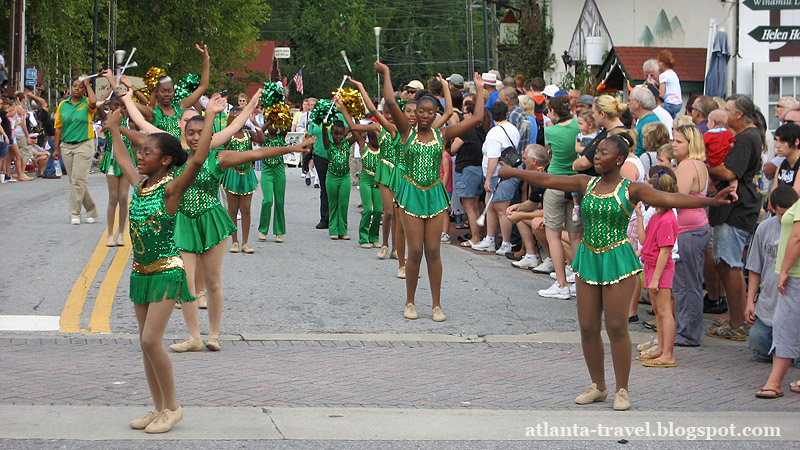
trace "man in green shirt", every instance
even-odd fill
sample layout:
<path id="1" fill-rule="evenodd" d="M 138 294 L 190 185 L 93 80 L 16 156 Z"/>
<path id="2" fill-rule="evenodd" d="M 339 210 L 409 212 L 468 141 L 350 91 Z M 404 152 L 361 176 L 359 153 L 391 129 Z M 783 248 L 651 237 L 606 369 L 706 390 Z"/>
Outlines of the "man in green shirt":
<path id="1" fill-rule="evenodd" d="M 55 116 L 55 134 L 53 158 L 57 160 L 62 156 L 71 184 L 71 188 L 68 207 L 71 225 L 79 225 L 81 221 L 81 207 L 86 208 L 86 223 L 95 223 L 98 216 L 98 212 L 88 188 L 88 179 L 95 150 L 95 136 L 93 126 L 93 121 L 96 110 L 96 96 L 87 80 L 82 81 L 76 80 L 72 84 L 71 97 L 59 103 Z"/>

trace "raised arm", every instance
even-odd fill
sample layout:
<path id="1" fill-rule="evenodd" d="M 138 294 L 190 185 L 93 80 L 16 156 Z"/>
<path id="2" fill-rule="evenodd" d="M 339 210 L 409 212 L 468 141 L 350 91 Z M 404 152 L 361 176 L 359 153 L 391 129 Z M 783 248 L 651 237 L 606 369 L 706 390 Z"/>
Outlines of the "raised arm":
<path id="1" fill-rule="evenodd" d="M 48 106 L 46 100 L 32 92 L 27 90 L 23 91 L 25 92 L 26 97 L 30 99 L 38 104 L 42 110 L 46 111 L 48 110 Z"/>
<path id="2" fill-rule="evenodd" d="M 368 93 L 361 82 L 349 77 L 350 82 L 359 89 L 360 92 L 368 111 L 375 117 L 379 125 L 385 129 L 393 137 L 396 135 L 397 131 L 396 127 L 386 119 L 386 118 L 381 112 L 377 110 Z M 379 129 L 374 128 L 372 129 L 378 133 L 380 133 Z M 357 130 L 360 131 L 368 131 L 366 130 Z"/>
<path id="3" fill-rule="evenodd" d="M 121 84 L 129 90 L 133 91 L 135 96 L 139 99 L 139 103 L 144 106 L 148 104 L 149 100 L 140 90 L 135 88 L 126 75 L 122 75 L 120 79 Z"/>
<path id="4" fill-rule="evenodd" d="M 384 76 L 384 97 L 385 105 L 392 117 L 397 131 L 404 141 L 407 138 L 411 127 L 403 112 L 397 103 L 391 81 L 389 67 L 377 60 L 374 64 L 376 72 L 377 72 Z"/>
<path id="5" fill-rule="evenodd" d="M 92 110 L 96 109 L 97 105 L 97 99 L 94 91 L 89 83 L 89 79 L 85 79 L 83 82 L 86 89 L 88 100 L 89 105 L 88 106 L 89 109 Z"/>
<path id="6" fill-rule="evenodd" d="M 112 146 L 114 158 L 126 179 L 134 187 L 142 180 L 143 176 L 139 174 L 131 159 L 130 153 L 128 152 L 120 133 L 120 126 L 122 118 L 122 113 L 121 109 L 117 109 L 108 115 L 106 119 L 106 126 L 112 134 Z"/>
<path id="7" fill-rule="evenodd" d="M 250 121 L 253 125 L 253 128 L 248 131 L 251 133 L 251 139 L 258 144 L 262 144 L 266 141 L 266 137 L 262 127 L 258 127 L 257 124 L 255 109 L 250 116 Z M 244 114 L 244 111 L 241 113 Z"/>
<path id="8" fill-rule="evenodd" d="M 104 69 L 101 74 L 104 78 L 106 78 L 109 83 L 109 89 L 108 91 L 101 101 L 103 103 L 107 102 L 115 94 L 117 86 L 116 83 L 116 79 L 110 69 Z"/>
<path id="9" fill-rule="evenodd" d="M 257 91 L 252 97 L 240 114 L 232 121 L 228 123 L 226 127 L 213 135 L 211 142 L 211 148 L 216 148 L 227 143 L 236 132 L 242 129 L 246 123 L 249 117 L 253 112 L 258 104 L 260 97 L 260 92 Z M 207 110 L 205 114 L 209 114 Z"/>
<path id="10" fill-rule="evenodd" d="M 203 54 L 203 67 L 200 82 L 198 88 L 187 97 L 180 102 L 180 106 L 185 109 L 192 107 L 208 89 L 210 76 L 210 57 L 206 43 L 202 45 L 195 44 L 196 49 Z"/>
<path id="11" fill-rule="evenodd" d="M 218 153 L 219 165 L 222 170 L 239 165 L 286 154 L 294 152 L 306 153 L 310 152 L 316 137 L 311 137 L 296 146 L 278 147 L 261 147 L 257 149 L 242 152 L 234 151 L 221 151 Z"/>
<path id="12" fill-rule="evenodd" d="M 322 132 L 322 137 L 323 145 L 327 150 L 330 146 L 329 127 L 330 123 L 326 121 L 325 121 L 320 125 Z"/>
<path id="13" fill-rule="evenodd" d="M 502 163 L 498 174 L 501 179 L 513 178 L 518 178 L 531 184 L 541 187 L 569 192 L 584 192 L 591 177 L 584 175 L 571 175 L 569 176 L 555 175 L 543 172 L 515 169 Z"/>
<path id="14" fill-rule="evenodd" d="M 715 197 L 701 197 L 678 193 L 672 193 L 656 190 L 646 183 L 635 182 L 629 184 L 629 191 L 633 201 L 641 201 L 651 206 L 667 208 L 701 208 L 711 206 L 719 206 L 731 203 L 728 197 L 733 191 L 733 188 L 729 186 L 717 193 Z"/>
<path id="15" fill-rule="evenodd" d="M 443 95 L 445 99 L 445 111 L 443 115 L 433 123 L 432 128 L 439 128 L 447 124 L 454 111 L 451 94 L 446 80 L 442 76 L 439 72 L 438 79 L 443 87 Z"/>
<path id="16" fill-rule="evenodd" d="M 186 167 L 178 177 L 167 185 L 165 196 L 167 213 L 174 214 L 177 210 L 180 201 L 186 191 L 196 179 L 207 157 L 208 157 L 214 123 L 214 116 L 225 108 L 225 100 L 219 96 L 217 99 L 210 101 L 207 107 L 207 113 L 205 117 L 203 130 L 200 137 L 200 141 L 197 150 L 186 162 Z"/>
<path id="17" fill-rule="evenodd" d="M 132 98 L 133 90 L 129 89 L 121 98 L 129 115 L 131 120 L 136 124 L 140 131 L 147 133 L 155 133 L 162 132 L 164 131 L 156 127 L 145 118 L 139 108 L 140 105 L 134 102 Z"/>
<path id="18" fill-rule="evenodd" d="M 459 136 L 478 125 L 482 122 L 486 108 L 479 106 L 484 104 L 484 94 L 482 77 L 475 71 L 473 80 L 477 91 L 475 112 L 471 117 L 454 125 L 446 127 L 441 130 L 443 138 L 454 138 Z"/>

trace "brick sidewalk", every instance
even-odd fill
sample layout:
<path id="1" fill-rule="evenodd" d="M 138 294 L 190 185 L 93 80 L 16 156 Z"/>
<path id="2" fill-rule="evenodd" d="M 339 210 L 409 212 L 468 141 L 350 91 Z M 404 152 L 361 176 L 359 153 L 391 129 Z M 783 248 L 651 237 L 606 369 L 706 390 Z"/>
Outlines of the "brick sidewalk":
<path id="1" fill-rule="evenodd" d="M 579 410 L 572 400 L 590 384 L 579 345 L 558 343 L 475 343 L 340 341 L 225 341 L 221 353 L 172 354 L 179 398 L 184 406 L 279 406 L 443 408 L 536 409 Z M 41 405 L 89 405 L 134 406 L 150 404 L 136 339 L 53 338 L 38 339 L 0 338 L 3 363 L 0 369 L 0 404 Z M 634 360 L 630 386 L 635 410 L 706 411 L 800 411 L 800 396 L 788 391 L 788 381 L 800 377 L 798 368 L 789 369 L 783 399 L 757 400 L 753 395 L 769 375 L 770 364 L 752 362 L 746 345 L 677 349 L 678 369 L 646 369 Z M 606 345 L 606 370 L 610 387 L 614 387 L 610 356 Z M 587 408 L 611 408 L 610 401 Z"/>

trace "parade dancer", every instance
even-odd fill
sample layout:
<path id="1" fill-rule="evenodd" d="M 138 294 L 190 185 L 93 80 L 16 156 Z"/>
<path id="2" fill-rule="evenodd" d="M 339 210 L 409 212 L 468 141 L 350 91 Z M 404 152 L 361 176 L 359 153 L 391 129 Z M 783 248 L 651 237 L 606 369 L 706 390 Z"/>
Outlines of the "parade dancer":
<path id="1" fill-rule="evenodd" d="M 329 163 L 327 171 L 326 184 L 328 201 L 329 219 L 328 223 L 329 235 L 332 240 L 340 239 L 349 241 L 350 237 L 347 233 L 348 223 L 347 219 L 351 186 L 350 184 L 349 149 L 353 142 L 357 140 L 362 148 L 366 146 L 363 139 L 358 132 L 353 131 L 351 138 L 345 139 L 347 132 L 347 128 L 342 120 L 334 120 L 330 126 L 330 133 L 328 133 L 329 123 L 323 122 L 322 141 L 327 154 Z M 345 109 L 338 99 L 334 99 L 340 111 Z"/>
<path id="2" fill-rule="evenodd" d="M 610 340 L 617 389 L 614 405 L 614 410 L 626 410 L 630 408 L 628 389 L 632 348 L 628 330 L 628 307 L 636 279 L 642 268 L 627 235 L 627 228 L 634 205 L 641 201 L 653 207 L 672 208 L 694 208 L 727 204 L 731 188 L 722 189 L 715 198 L 699 197 L 656 190 L 646 183 L 633 182 L 621 176 L 620 169 L 629 154 L 629 144 L 619 136 L 612 136 L 602 141 L 599 145 L 593 161 L 597 177 L 582 175 L 563 176 L 516 169 L 503 165 L 498 175 L 503 179 L 514 177 L 540 187 L 568 192 L 585 192 L 581 207 L 581 215 L 585 221 L 584 234 L 572 264 L 577 277 L 577 304 L 583 354 L 592 382 L 586 392 L 575 399 L 577 404 L 587 404 L 605 400 L 608 394 L 604 370 L 604 348 L 600 334 L 603 321 Z"/>
<path id="3" fill-rule="evenodd" d="M 190 157 L 181 149 L 179 140 L 167 133 L 152 134 L 145 139 L 135 168 L 119 131 L 122 115 L 118 109 L 107 119 L 114 141 L 115 159 L 129 183 L 135 187 L 130 209 L 130 229 L 134 255 L 130 286 L 130 294 L 137 318 L 146 377 L 155 409 L 129 423 L 132 428 L 143 429 L 149 433 L 164 433 L 182 420 L 183 412 L 175 393 L 175 382 L 171 362 L 162 344 L 164 333 L 175 302 L 194 302 L 179 253 L 173 238 L 178 206 L 184 194 L 198 175 L 208 154 L 214 117 L 204 120 L 205 139 L 200 140 L 195 154 Z M 183 167 L 180 175 L 173 176 L 172 170 L 174 166 Z M 222 101 L 211 104 L 212 110 L 222 108 Z"/>
<path id="4" fill-rule="evenodd" d="M 252 254 L 255 250 L 248 244 L 251 221 L 251 212 L 252 196 L 258 186 L 258 182 L 252 161 L 238 166 L 228 168 L 223 174 L 222 185 L 226 195 L 228 211 L 232 221 L 236 222 L 237 216 L 241 212 L 242 252 L 246 254 Z M 255 126 L 253 131 L 239 125 L 224 149 L 232 151 L 245 152 L 253 149 L 253 142 L 260 144 L 266 140 L 263 131 Z M 232 235 L 232 244 L 229 250 L 232 253 L 238 253 L 240 248 L 237 234 L 235 231 Z M 228 117 L 229 123 L 228 127 L 232 126 L 232 122 L 243 110 L 237 107 L 231 110 Z M 255 114 L 250 118 L 255 122 Z"/>
<path id="5" fill-rule="evenodd" d="M 286 232 L 284 204 L 286 184 L 285 164 L 282 156 L 276 156 L 262 160 L 261 174 L 262 204 L 260 215 L 258 240 L 263 241 L 267 240 L 271 218 L 274 214 L 274 221 L 272 225 L 276 243 L 282 243 Z M 268 121 L 265 125 L 267 133 L 263 147 L 284 147 L 286 131 L 277 129 L 274 124 Z"/>
<path id="6" fill-rule="evenodd" d="M 175 93 L 174 81 L 168 76 L 161 77 L 158 81 L 154 91 L 157 99 L 157 104 L 151 107 L 138 103 L 133 103 L 142 114 L 148 122 L 180 139 L 180 127 L 178 123 L 183 111 L 195 105 L 208 88 L 210 76 L 210 56 L 206 45 L 195 44 L 195 48 L 203 55 L 203 67 L 199 85 L 192 93 L 178 103 L 172 104 Z"/>
<path id="7" fill-rule="evenodd" d="M 441 180 L 441 163 L 445 140 L 459 136 L 480 123 L 484 113 L 484 108 L 478 108 L 473 116 L 457 124 L 438 130 L 432 128 L 439 103 L 435 97 L 425 95 L 417 101 L 416 126 L 412 127 L 394 97 L 389 68 L 380 62 L 375 62 L 375 69 L 384 76 L 384 97 L 400 137 L 405 172 L 397 187 L 395 198 L 403 213 L 400 217 L 407 237 L 408 257 L 406 264 L 406 284 L 407 296 L 404 317 L 415 320 L 418 316 L 415 306 L 415 296 L 421 260 L 424 252 L 426 259 L 432 297 L 432 320 L 439 322 L 445 320 L 440 303 L 442 268 L 440 253 L 441 219 L 438 215 L 448 208 L 449 200 Z M 477 94 L 476 104 L 483 104 L 483 79 L 476 73 L 474 78 Z"/>

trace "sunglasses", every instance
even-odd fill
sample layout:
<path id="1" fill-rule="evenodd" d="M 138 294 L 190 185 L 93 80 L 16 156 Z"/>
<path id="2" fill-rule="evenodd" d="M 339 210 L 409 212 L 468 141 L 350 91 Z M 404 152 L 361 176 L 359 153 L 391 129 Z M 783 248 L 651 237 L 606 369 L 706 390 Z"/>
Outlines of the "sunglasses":
<path id="1" fill-rule="evenodd" d="M 797 122 L 793 120 L 785 120 L 784 119 L 783 124 L 794 124 Z"/>
<path id="2" fill-rule="evenodd" d="M 417 91 L 417 89 L 407 89 L 406 92 L 410 94 L 415 94 Z"/>

